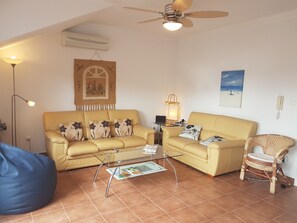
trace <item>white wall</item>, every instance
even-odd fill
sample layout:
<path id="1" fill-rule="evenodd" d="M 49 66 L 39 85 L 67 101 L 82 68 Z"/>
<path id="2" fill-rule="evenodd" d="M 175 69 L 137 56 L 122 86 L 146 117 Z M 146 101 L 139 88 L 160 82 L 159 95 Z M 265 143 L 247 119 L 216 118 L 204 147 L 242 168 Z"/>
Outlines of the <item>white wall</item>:
<path id="1" fill-rule="evenodd" d="M 253 120 L 259 123 L 258 134 L 270 133 L 283 134 L 297 139 L 297 73 L 297 64 L 296 60 L 297 52 L 297 32 L 296 28 L 297 24 L 297 14 L 277 17 L 214 31 L 202 34 L 193 35 L 182 39 L 179 44 L 179 51 L 177 81 L 177 91 L 181 98 L 183 113 L 183 117 L 186 119 L 191 111 L 202 111 L 230 115 Z M 219 94 L 221 71 L 232 70 L 238 69 L 245 69 L 244 88 L 242 102 L 242 108 L 219 107 Z M 297 178 L 297 148 L 295 147 L 290 152 L 285 165 L 285 173 L 292 177 Z M 277 95 L 283 95 L 285 98 L 283 111 L 281 113 L 280 119 L 276 119 L 276 99 Z"/>
<path id="2" fill-rule="evenodd" d="M 32 151 L 37 152 L 45 151 L 43 131 L 42 116 L 43 112 L 48 111 L 75 110 L 74 99 L 73 64 L 75 58 L 86 59 L 91 59 L 96 50 L 90 50 L 75 48 L 61 47 L 61 33 L 54 33 L 20 45 L 0 51 L 0 57 L 7 57 L 13 55 L 23 58 L 24 62 L 16 66 L 16 85 L 17 93 L 36 102 L 36 106 L 31 108 L 21 101 L 17 99 L 18 121 L 18 146 L 28 149 L 28 145 L 26 140 L 26 136 L 31 136 Z M 103 60 L 116 61 L 117 70 L 116 79 L 116 108 L 138 109 L 140 112 L 142 123 L 148 126 L 152 126 L 156 114 L 164 114 L 165 110 L 164 102 L 167 96 L 171 92 L 170 85 L 167 85 L 170 76 L 174 71 L 172 64 L 174 60 L 174 42 L 168 39 L 163 39 L 149 35 L 115 28 L 99 27 L 97 32 L 111 39 L 111 47 L 109 51 L 105 52 L 104 51 L 98 52 Z M 10 108 L 10 100 L 12 93 L 12 70 L 11 66 L 0 60 L 0 87 L 1 91 L 0 98 L 0 119 L 4 122 L 8 123 L 8 130 L 3 132 L 3 141 L 7 143 L 11 143 Z M 96 55 L 94 59 L 100 59 Z"/>

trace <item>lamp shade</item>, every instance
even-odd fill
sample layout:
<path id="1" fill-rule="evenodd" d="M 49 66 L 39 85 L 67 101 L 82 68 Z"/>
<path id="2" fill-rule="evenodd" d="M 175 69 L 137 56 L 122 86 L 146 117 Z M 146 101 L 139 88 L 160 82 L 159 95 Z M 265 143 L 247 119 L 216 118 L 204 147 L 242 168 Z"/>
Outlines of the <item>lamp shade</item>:
<path id="1" fill-rule="evenodd" d="M 7 63 L 12 64 L 16 64 L 14 65 L 19 64 L 23 62 L 23 59 L 17 58 L 14 56 L 9 57 L 11 58 L 3 58 L 3 62 L 4 61 Z"/>
<path id="2" fill-rule="evenodd" d="M 178 121 L 178 109 L 179 105 L 177 104 L 169 104 L 168 106 L 168 110 L 167 119 L 176 121 L 177 119 Z"/>
<path id="3" fill-rule="evenodd" d="M 170 94 L 167 98 L 167 100 L 165 102 L 167 105 L 168 106 L 167 117 L 168 120 L 172 120 L 176 121 L 178 120 L 179 110 L 179 103 L 177 99 L 177 96 L 174 94 Z"/>
<path id="4" fill-rule="evenodd" d="M 33 101 L 28 100 L 27 103 L 30 107 L 34 107 L 35 106 L 35 102 Z"/>
<path id="5" fill-rule="evenodd" d="M 164 22 L 163 23 L 163 27 L 168 30 L 171 31 L 175 31 L 181 28 L 182 27 L 182 23 L 181 23 L 177 21 L 166 21 Z"/>

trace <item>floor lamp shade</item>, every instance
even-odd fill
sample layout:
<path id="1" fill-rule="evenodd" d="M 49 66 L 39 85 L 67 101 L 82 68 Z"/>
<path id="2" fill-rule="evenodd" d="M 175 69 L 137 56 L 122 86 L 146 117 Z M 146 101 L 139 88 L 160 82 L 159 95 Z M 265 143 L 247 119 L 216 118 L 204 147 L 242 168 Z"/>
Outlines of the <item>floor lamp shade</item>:
<path id="1" fill-rule="evenodd" d="M 12 64 L 10 65 L 15 65 L 19 64 L 23 62 L 23 59 L 17 58 L 14 56 L 9 57 L 11 58 L 3 58 L 3 60 L 7 63 Z"/>

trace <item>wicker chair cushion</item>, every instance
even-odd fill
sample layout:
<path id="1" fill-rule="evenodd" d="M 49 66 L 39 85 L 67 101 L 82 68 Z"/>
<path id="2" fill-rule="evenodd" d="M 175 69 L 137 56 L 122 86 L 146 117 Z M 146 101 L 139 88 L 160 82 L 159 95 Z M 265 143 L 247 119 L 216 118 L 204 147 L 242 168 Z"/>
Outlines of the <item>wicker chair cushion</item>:
<path id="1" fill-rule="evenodd" d="M 260 161 L 265 162 L 273 163 L 274 161 L 274 157 L 266 154 L 260 153 L 248 153 L 248 155 L 247 156 L 252 159 Z"/>

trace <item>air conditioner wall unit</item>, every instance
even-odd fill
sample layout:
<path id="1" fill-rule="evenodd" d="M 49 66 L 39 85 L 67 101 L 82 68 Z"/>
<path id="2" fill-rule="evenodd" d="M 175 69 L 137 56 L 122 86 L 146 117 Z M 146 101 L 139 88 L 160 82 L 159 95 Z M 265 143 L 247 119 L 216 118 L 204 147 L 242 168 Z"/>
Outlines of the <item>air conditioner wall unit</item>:
<path id="1" fill-rule="evenodd" d="M 62 34 L 62 45 L 65 46 L 76 47 L 90 49 L 102 50 L 106 51 L 109 50 L 110 46 L 110 40 L 106 38 L 99 36 L 87 34 L 71 32 L 67 31 L 63 31 Z"/>

